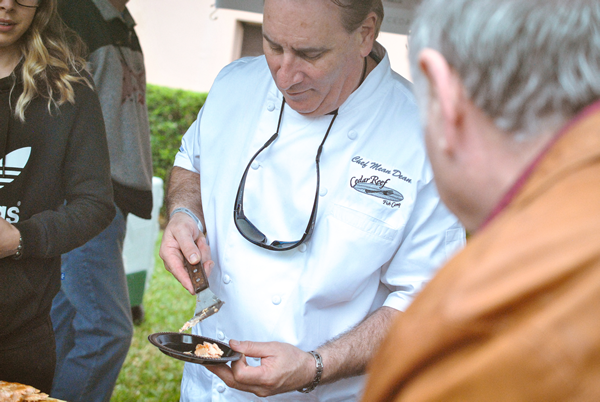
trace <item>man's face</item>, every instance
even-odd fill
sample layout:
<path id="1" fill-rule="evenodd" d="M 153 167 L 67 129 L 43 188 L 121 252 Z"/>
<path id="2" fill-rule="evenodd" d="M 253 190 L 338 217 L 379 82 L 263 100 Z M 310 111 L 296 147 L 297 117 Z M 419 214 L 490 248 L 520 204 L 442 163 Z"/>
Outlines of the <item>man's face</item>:
<path id="1" fill-rule="evenodd" d="M 365 52 L 360 29 L 352 33 L 346 32 L 341 22 L 341 9 L 329 0 L 265 0 L 263 28 L 263 47 L 271 73 L 279 90 L 283 93 L 288 105 L 298 112 L 308 116 L 317 116 L 326 114 L 338 108 L 356 88 L 361 76 Z"/>

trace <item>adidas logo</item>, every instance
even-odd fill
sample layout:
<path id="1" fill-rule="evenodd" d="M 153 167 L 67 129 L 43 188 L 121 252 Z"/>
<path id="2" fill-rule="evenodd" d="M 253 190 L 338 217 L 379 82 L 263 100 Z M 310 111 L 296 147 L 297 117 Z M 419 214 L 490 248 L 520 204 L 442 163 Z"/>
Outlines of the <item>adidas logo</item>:
<path id="1" fill-rule="evenodd" d="M 21 173 L 24 169 L 29 159 L 31 152 L 31 147 L 22 147 L 24 148 L 17 149 L 6 155 L 4 159 L 0 159 L 0 189 L 14 181 Z"/>

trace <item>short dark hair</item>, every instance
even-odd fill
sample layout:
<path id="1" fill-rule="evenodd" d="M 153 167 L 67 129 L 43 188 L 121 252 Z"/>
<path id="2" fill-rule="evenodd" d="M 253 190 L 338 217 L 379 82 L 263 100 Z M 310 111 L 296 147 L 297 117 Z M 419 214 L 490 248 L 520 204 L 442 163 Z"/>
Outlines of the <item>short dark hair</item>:
<path id="1" fill-rule="evenodd" d="M 375 12 L 378 18 L 375 28 L 375 39 L 378 36 L 384 16 L 384 10 L 382 0 L 330 0 L 336 5 L 342 8 L 342 23 L 345 29 L 349 32 L 355 31 L 365 20 L 370 12 Z"/>

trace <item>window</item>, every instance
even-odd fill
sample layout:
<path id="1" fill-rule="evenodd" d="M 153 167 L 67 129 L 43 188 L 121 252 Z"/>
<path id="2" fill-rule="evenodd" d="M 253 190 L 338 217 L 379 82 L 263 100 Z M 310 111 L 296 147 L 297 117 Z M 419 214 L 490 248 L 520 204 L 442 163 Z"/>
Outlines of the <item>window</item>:
<path id="1" fill-rule="evenodd" d="M 242 32 L 240 57 L 257 56 L 264 54 L 263 49 L 262 24 L 260 24 L 245 22 L 241 22 L 241 30 Z"/>

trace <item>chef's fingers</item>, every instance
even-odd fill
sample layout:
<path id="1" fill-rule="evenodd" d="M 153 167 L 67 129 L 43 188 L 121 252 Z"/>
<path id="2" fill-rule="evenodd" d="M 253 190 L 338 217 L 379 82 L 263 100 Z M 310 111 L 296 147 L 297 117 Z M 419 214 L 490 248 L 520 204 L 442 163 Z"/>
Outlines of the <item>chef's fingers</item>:
<path id="1" fill-rule="evenodd" d="M 244 355 L 240 360 L 233 362 L 231 367 L 225 364 L 205 366 L 206 369 L 210 371 L 221 379 L 228 387 L 248 392 L 254 392 L 258 391 L 258 387 L 254 386 L 251 384 L 245 384 L 238 382 L 235 376 L 234 372 L 235 368 L 239 369 L 250 368 L 252 369 L 252 367 L 248 365 Z"/>
<path id="2" fill-rule="evenodd" d="M 208 370 L 220 378 L 229 387 L 239 389 L 235 386 L 237 385 L 233 375 L 232 369 L 228 365 L 224 364 L 219 364 L 217 365 L 210 365 L 203 366 Z"/>
<path id="3" fill-rule="evenodd" d="M 232 363 L 230 372 L 224 375 L 224 372 L 216 373 L 228 386 L 242 391 L 249 392 L 261 397 L 267 397 L 278 393 L 277 386 L 280 382 L 276 373 L 270 372 L 269 368 L 262 366 L 249 366 L 244 356 L 242 359 Z M 221 376 L 232 376 L 233 377 L 225 379 Z"/>
<path id="4" fill-rule="evenodd" d="M 207 276 L 207 278 L 210 274 L 215 263 L 212 261 L 211 252 L 207 239 L 202 233 L 200 235 L 196 243 L 200 252 L 202 265 L 204 269 Z"/>
<path id="5" fill-rule="evenodd" d="M 248 356 L 261 358 L 261 366 L 254 367 L 244 364 L 232 364 L 233 375 L 238 384 L 246 385 L 249 391 L 259 396 L 267 396 L 295 390 L 304 386 L 310 382 L 314 376 L 314 358 L 309 354 L 290 344 L 278 342 L 253 342 L 247 341 L 239 342 L 231 339 L 230 346 L 236 351 L 241 352 Z"/>
<path id="6" fill-rule="evenodd" d="M 193 287 L 188 273 L 183 264 L 183 260 L 181 240 L 177 238 L 181 239 L 183 235 L 181 233 L 176 238 L 176 232 L 186 232 L 185 228 L 182 230 L 177 224 L 171 225 L 171 221 L 168 226 L 165 228 L 159 252 L 159 256 L 163 259 L 165 267 L 191 294 L 194 294 Z M 192 238 L 192 246 L 195 247 L 195 244 Z M 180 216 L 185 214 L 176 214 Z"/>
<path id="7" fill-rule="evenodd" d="M 188 214 L 180 213 L 173 215 L 165 229 L 165 233 L 168 231 L 177 242 L 181 252 L 190 264 L 194 265 L 198 263 L 202 260 L 202 254 L 199 248 L 200 243 L 199 239 L 205 236 L 200 231 L 197 224 Z M 207 252 L 205 249 L 205 255 Z"/>

